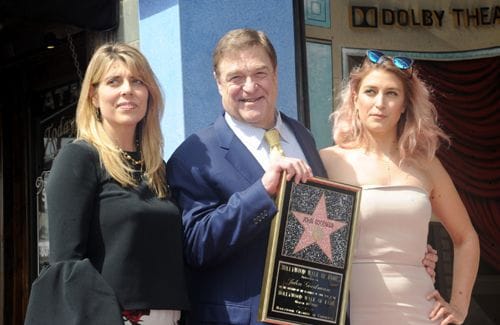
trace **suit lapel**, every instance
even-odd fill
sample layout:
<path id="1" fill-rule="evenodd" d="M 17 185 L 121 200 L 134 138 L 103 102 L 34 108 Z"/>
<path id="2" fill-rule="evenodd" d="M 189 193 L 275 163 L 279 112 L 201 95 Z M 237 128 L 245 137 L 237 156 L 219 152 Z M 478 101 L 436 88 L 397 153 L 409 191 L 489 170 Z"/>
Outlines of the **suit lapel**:
<path id="1" fill-rule="evenodd" d="M 301 127 L 297 127 L 299 122 L 293 123 L 289 117 L 282 113 L 281 114 L 282 120 L 288 125 L 294 134 L 306 158 L 308 163 L 311 167 L 313 171 L 314 176 L 318 176 L 325 177 L 326 173 L 320 158 L 315 144 L 311 139 L 312 139 L 310 135 L 305 133 L 307 131 Z"/>
<path id="2" fill-rule="evenodd" d="M 263 175 L 264 171 L 260 164 L 229 127 L 223 117 L 222 115 L 214 122 L 214 129 L 217 135 L 219 145 L 222 149 L 227 151 L 226 156 L 227 161 L 232 165 L 237 172 L 251 184 L 258 180 Z"/>

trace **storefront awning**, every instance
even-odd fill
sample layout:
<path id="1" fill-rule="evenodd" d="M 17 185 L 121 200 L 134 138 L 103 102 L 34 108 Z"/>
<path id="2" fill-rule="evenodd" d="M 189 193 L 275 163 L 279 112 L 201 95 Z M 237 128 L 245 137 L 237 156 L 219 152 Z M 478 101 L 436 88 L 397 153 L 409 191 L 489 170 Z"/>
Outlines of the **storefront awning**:
<path id="1" fill-rule="evenodd" d="M 119 0 L 51 0 L 47 1 L 35 0 L 0 0 L 0 18 L 7 18 L 38 21 L 43 22 L 55 22 L 64 24 L 73 25 L 86 30 L 105 31 L 114 29 L 118 27 L 119 17 Z"/>

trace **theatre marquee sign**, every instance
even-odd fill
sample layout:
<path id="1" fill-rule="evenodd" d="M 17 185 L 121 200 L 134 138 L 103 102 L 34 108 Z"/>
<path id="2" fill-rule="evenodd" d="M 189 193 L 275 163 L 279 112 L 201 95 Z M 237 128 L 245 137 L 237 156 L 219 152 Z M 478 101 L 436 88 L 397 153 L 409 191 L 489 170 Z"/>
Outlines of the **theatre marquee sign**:
<path id="1" fill-rule="evenodd" d="M 467 28 L 473 26 L 496 26 L 500 24 L 500 6 L 465 8 L 451 8 L 447 10 L 439 9 L 419 9 L 385 8 L 370 6 L 351 6 L 351 26 L 357 28 L 367 27 L 367 28 L 390 27 L 411 27 L 413 28 L 421 26 L 428 27 L 442 27 L 446 24 L 453 24 L 458 28 Z"/>

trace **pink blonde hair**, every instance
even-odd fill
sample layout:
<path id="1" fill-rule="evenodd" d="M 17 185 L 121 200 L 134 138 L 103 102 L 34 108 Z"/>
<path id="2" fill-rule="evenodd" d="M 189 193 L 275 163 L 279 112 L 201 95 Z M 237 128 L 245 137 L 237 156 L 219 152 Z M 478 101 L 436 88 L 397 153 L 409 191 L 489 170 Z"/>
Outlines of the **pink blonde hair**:
<path id="1" fill-rule="evenodd" d="M 401 80 L 404 86 L 405 104 L 405 113 L 401 115 L 398 125 L 398 147 L 401 159 L 399 163 L 406 161 L 422 163 L 433 159 L 441 141 L 449 142 L 449 138 L 437 124 L 437 111 L 430 99 L 431 95 L 430 89 L 418 76 L 418 72 L 414 66 L 412 71 L 404 70 L 395 67 L 390 59 L 378 64 L 373 63 L 365 59 L 362 65 L 353 69 L 338 98 L 336 110 L 330 115 L 330 120 L 333 124 L 333 138 L 336 144 L 342 147 L 355 147 L 364 145 L 368 143 L 367 134 L 359 120 L 354 105 L 354 96 L 359 90 L 362 80 L 370 73 L 378 69 L 384 70 L 394 74 Z"/>

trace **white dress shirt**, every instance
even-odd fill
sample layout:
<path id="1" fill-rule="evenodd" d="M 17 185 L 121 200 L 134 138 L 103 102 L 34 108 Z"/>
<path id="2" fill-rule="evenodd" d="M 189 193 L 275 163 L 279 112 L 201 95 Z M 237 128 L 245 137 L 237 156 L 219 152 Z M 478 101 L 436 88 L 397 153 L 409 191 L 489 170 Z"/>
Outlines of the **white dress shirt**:
<path id="1" fill-rule="evenodd" d="M 270 160 L 270 150 L 269 146 L 264 138 L 265 129 L 255 127 L 246 123 L 236 120 L 230 114 L 226 113 L 224 115 L 226 121 L 231 129 L 240 140 L 249 150 L 263 168 L 265 170 L 267 170 Z M 287 157 L 298 158 L 307 161 L 303 152 L 295 136 L 288 126 L 282 121 L 281 116 L 278 111 L 275 128 L 279 131 L 280 135 L 281 145 L 285 154 Z"/>

